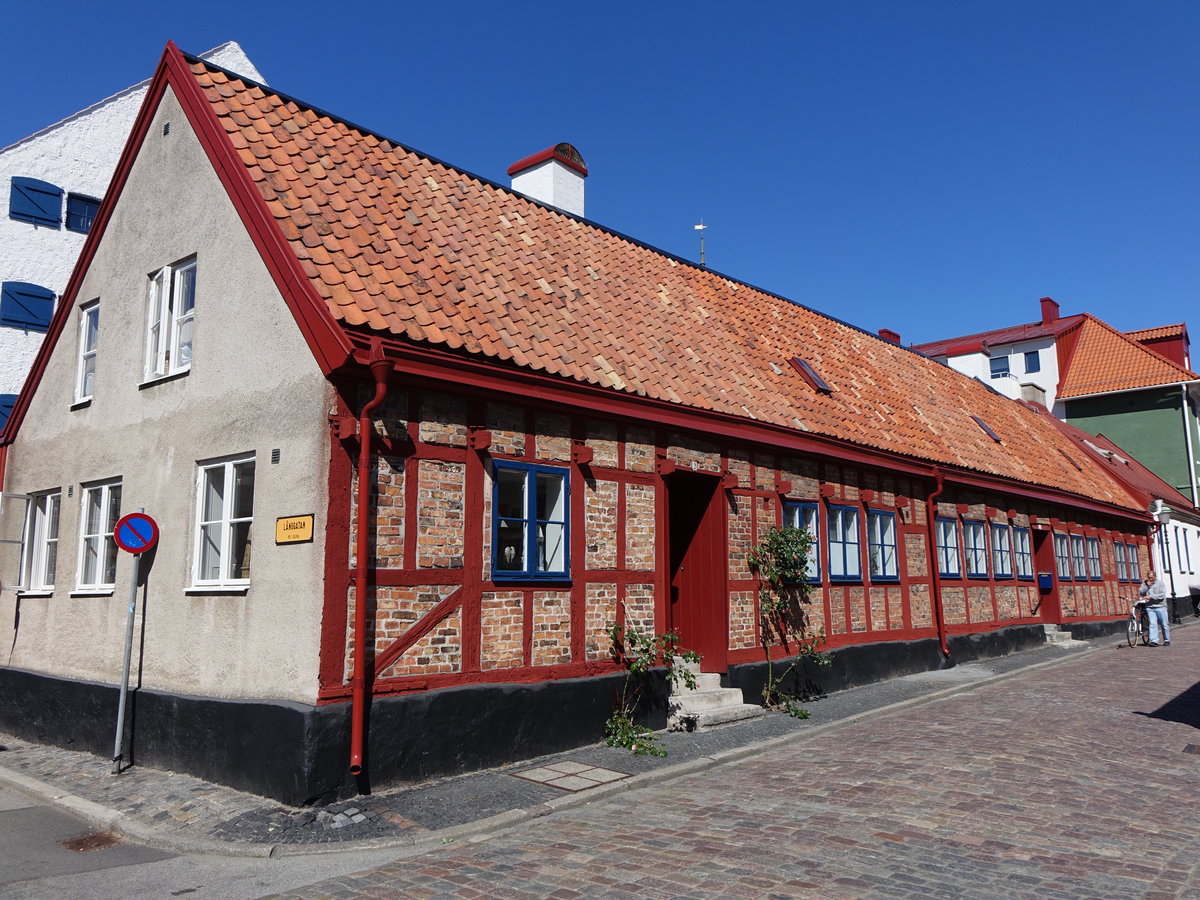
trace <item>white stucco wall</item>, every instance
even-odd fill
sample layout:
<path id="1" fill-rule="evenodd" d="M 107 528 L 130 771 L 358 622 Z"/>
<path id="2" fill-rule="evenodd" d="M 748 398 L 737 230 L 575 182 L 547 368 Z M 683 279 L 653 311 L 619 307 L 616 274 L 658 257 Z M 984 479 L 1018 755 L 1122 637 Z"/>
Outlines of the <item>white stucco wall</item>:
<path id="1" fill-rule="evenodd" d="M 952 368 L 972 378 L 977 378 L 1005 396 L 1015 399 L 1022 399 L 1021 386 L 1030 383 L 1036 385 L 1046 392 L 1046 404 L 1049 409 L 1053 407 L 1059 378 L 1057 353 L 1053 339 L 1044 338 L 1036 340 L 989 346 L 989 353 L 980 352 L 947 358 L 946 362 Z M 1010 376 L 996 378 L 991 377 L 990 359 L 1008 355 L 1010 366 Z M 1025 371 L 1024 352 L 1039 350 L 1041 368 L 1039 372 L 1029 373 Z"/>
<path id="2" fill-rule="evenodd" d="M 50 596 L 21 596 L 19 618 L 12 589 L 0 592 L 0 664 L 75 678 L 116 683 L 120 670 L 132 557 L 120 553 L 115 591 L 106 597 L 76 593 L 82 484 L 120 476 L 123 482 L 122 514 L 142 507 L 159 522 L 161 536 L 139 625 L 134 678 L 145 688 L 216 697 L 315 700 L 322 605 L 331 390 L 176 101 L 169 91 L 157 113 L 94 260 L 85 274 L 77 305 L 100 299 L 100 324 L 94 398 L 87 406 L 73 405 L 77 347 L 77 308 L 54 349 L 9 457 L 4 490 L 24 492 L 62 489 L 57 582 Z M 242 453 L 256 454 L 251 586 L 241 593 L 191 592 L 198 461 Z M 142 385 L 148 272 L 194 254 L 197 259 L 194 353 L 190 373 L 168 380 Z M 311 513 L 316 514 L 314 542 L 276 546 L 273 540 L 276 517 Z M 274 448 L 282 452 L 279 464 L 270 463 Z"/>
<path id="3" fill-rule="evenodd" d="M 32 282 L 62 295 L 86 236 L 61 226 L 57 229 L 9 219 L 11 180 L 14 176 L 35 178 L 55 185 L 64 191 L 64 215 L 66 193 L 76 193 L 103 200 L 135 118 L 148 91 L 149 80 L 127 89 L 11 145 L 0 151 L 0 281 Z M 19 393 L 42 339 L 42 334 L 0 326 L 0 394 Z M 236 43 L 230 42 L 201 55 L 215 63 L 261 82 L 261 75 Z"/>

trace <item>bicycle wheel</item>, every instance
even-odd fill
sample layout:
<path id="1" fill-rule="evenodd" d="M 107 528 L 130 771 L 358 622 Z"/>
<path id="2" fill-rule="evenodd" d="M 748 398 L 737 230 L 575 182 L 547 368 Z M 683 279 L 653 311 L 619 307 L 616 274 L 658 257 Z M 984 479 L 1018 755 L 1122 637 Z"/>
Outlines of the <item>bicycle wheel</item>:
<path id="1" fill-rule="evenodd" d="M 1136 619 L 1129 617 L 1127 624 L 1127 639 L 1129 647 L 1134 647 L 1139 637 L 1139 631 Z"/>
<path id="2" fill-rule="evenodd" d="M 1141 637 L 1141 642 L 1144 646 L 1148 646 L 1150 643 L 1150 634 L 1148 618 L 1143 618 L 1139 624 Z"/>

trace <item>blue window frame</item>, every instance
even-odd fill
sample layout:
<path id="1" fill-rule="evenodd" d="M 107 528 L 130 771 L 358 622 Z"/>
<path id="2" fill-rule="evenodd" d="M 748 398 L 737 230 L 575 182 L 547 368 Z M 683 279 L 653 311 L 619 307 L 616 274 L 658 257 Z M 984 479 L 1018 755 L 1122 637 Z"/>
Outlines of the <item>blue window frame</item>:
<path id="1" fill-rule="evenodd" d="M 1072 580 L 1071 557 L 1069 536 L 1055 533 L 1053 537 L 1057 572 L 1059 578 L 1063 580 Z"/>
<path id="2" fill-rule="evenodd" d="M 1013 527 L 1014 555 L 1016 567 L 1016 574 L 1019 579 L 1033 579 L 1033 558 L 1031 546 L 1031 532 L 1029 528 Z"/>
<path id="3" fill-rule="evenodd" d="M 1086 540 L 1086 547 L 1087 569 L 1090 580 L 1101 580 L 1102 576 L 1099 545 L 1099 538 L 1089 537 Z"/>
<path id="4" fill-rule="evenodd" d="M 820 542 L 819 513 L 817 504 L 788 501 L 784 507 L 784 527 L 807 529 L 812 537 L 807 560 L 805 578 L 809 583 L 819 583 L 821 579 L 820 560 Z"/>
<path id="5" fill-rule="evenodd" d="M 569 575 L 569 541 L 568 528 L 569 470 L 565 468 L 496 460 L 494 464 L 492 575 L 494 580 L 563 580 Z"/>
<path id="6" fill-rule="evenodd" d="M 1025 372 L 1029 374 L 1040 372 L 1040 354 L 1038 350 L 1033 350 L 1024 352 L 1024 358 Z"/>
<path id="7" fill-rule="evenodd" d="M 1117 570 L 1117 574 L 1119 582 L 1128 582 L 1129 580 L 1126 551 L 1126 545 L 1122 542 L 1114 541 L 1114 551 Z"/>
<path id="8" fill-rule="evenodd" d="M 854 507 L 829 506 L 828 513 L 829 574 L 831 580 L 862 580 L 858 509 Z"/>
<path id="9" fill-rule="evenodd" d="M 1141 582 L 1140 565 L 1137 545 L 1133 543 L 1127 543 L 1127 562 L 1129 573 L 1129 580 L 1132 582 Z"/>
<path id="10" fill-rule="evenodd" d="M 895 521 L 895 514 L 887 511 L 867 510 L 868 571 L 872 581 L 899 581 Z"/>
<path id="11" fill-rule="evenodd" d="M 1007 356 L 995 357 L 989 360 L 991 379 L 999 378 L 1008 376 L 1010 373 L 1010 368 L 1009 357 Z"/>
<path id="12" fill-rule="evenodd" d="M 956 519 L 938 517 L 936 521 L 938 568 L 939 576 L 957 578 L 961 577 L 961 558 L 959 548 L 958 523 Z"/>
<path id="13" fill-rule="evenodd" d="M 20 282 L 4 282 L 0 287 L 0 325 L 30 331 L 47 332 L 54 310 L 55 296 L 53 291 L 35 284 Z"/>
<path id="14" fill-rule="evenodd" d="M 4 427 L 8 420 L 13 410 L 17 398 L 17 394 L 0 394 L 0 430 Z"/>
<path id="15" fill-rule="evenodd" d="M 56 229 L 60 227 L 63 193 L 62 189 L 54 185 L 37 179 L 14 176 L 11 183 L 9 210 L 9 216 L 13 219 Z"/>
<path id="16" fill-rule="evenodd" d="M 65 224 L 67 229 L 73 231 L 85 234 L 89 232 L 99 208 L 100 201 L 94 198 L 72 193 L 67 196 Z"/>
<path id="17" fill-rule="evenodd" d="M 991 530 L 992 569 L 995 578 L 1013 578 L 1013 560 L 1011 536 L 1011 531 L 1008 525 L 992 524 Z"/>
<path id="18" fill-rule="evenodd" d="M 988 574 L 986 531 L 984 522 L 963 521 L 963 539 L 966 573 L 970 578 L 986 578 Z"/>

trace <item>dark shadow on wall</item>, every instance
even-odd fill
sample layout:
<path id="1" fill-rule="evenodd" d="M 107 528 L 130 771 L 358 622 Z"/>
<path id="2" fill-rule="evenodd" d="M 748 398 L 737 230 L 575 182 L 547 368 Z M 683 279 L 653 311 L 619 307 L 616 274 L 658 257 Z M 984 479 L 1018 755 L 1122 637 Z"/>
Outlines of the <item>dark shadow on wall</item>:
<path id="1" fill-rule="evenodd" d="M 1137 712 L 1136 714 L 1151 718 L 1181 723 L 1196 728 L 1200 728 L 1200 683 L 1197 683 L 1152 712 Z"/>

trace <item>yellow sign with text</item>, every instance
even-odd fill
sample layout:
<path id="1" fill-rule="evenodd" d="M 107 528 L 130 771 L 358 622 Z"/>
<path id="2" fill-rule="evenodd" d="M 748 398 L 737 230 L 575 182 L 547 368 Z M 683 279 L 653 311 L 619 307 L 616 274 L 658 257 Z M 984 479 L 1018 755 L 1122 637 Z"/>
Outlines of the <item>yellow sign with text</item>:
<path id="1" fill-rule="evenodd" d="M 277 517 L 276 526 L 276 535 L 275 539 L 277 544 L 313 541 L 314 515 Z"/>

